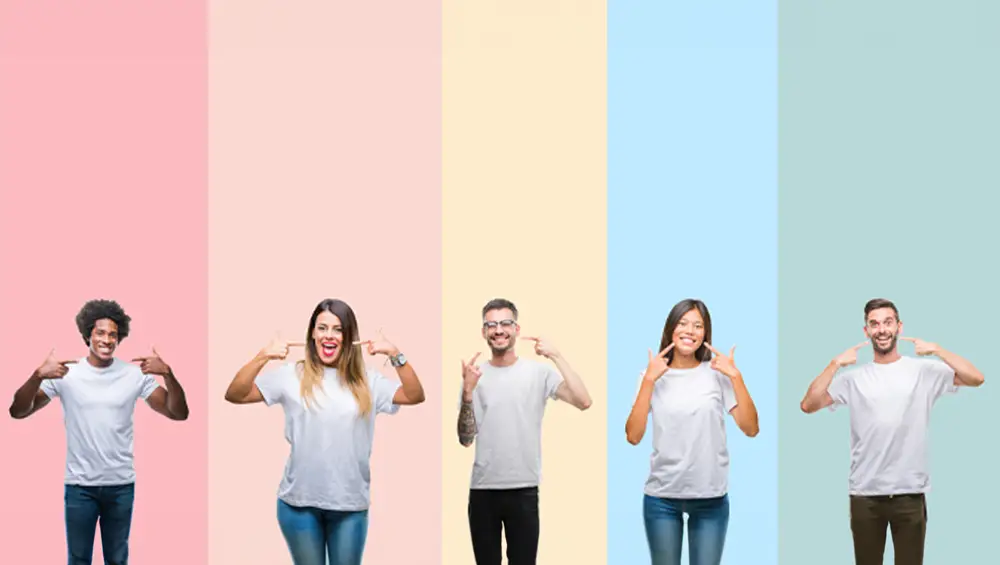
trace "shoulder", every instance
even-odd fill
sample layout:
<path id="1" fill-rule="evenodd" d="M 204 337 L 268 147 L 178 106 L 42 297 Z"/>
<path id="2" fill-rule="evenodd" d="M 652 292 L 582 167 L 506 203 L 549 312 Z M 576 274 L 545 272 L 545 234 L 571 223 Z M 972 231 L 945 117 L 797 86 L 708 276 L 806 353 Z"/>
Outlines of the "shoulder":
<path id="1" fill-rule="evenodd" d="M 937 358 L 932 358 L 924 357 L 920 358 L 910 357 L 904 357 L 908 362 L 914 368 L 916 372 L 924 373 L 943 374 L 950 374 L 955 371 L 943 361 Z"/>

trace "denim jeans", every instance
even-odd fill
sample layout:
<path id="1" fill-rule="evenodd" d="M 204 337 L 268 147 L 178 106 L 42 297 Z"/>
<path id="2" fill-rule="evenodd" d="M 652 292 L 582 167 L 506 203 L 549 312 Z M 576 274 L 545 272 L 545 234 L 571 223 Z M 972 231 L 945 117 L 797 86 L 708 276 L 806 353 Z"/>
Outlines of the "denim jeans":
<path id="1" fill-rule="evenodd" d="M 129 553 L 128 544 L 134 500 L 134 483 L 125 485 L 95 486 L 65 485 L 65 518 L 69 565 L 91 565 L 96 528 L 98 521 L 100 524 L 104 565 L 127 565 Z"/>
<path id="2" fill-rule="evenodd" d="M 326 565 L 329 557 L 329 565 L 361 565 L 363 552 L 366 540 L 368 523 L 368 511 L 335 511 L 309 507 L 298 507 L 292 506 L 279 499 L 277 511 L 278 522 L 289 549 L 294 565 Z"/>
<path id="3" fill-rule="evenodd" d="M 675 499 L 659 498 L 644 495 L 644 515 L 646 532 L 653 565 L 680 565 L 684 530 L 684 514 L 688 515 L 689 551 L 689 565 L 720 565 L 729 521 L 729 503 L 728 494 L 718 498 L 702 499 Z"/>

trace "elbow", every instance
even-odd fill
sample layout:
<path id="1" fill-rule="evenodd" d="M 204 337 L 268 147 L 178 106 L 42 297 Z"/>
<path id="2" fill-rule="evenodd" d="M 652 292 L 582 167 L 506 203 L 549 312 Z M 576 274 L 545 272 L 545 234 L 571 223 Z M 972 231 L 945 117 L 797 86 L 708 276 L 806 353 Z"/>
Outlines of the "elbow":
<path id="1" fill-rule="evenodd" d="M 592 400 L 589 398 L 585 398 L 587 399 L 582 400 L 577 406 L 580 411 L 585 411 L 591 407 L 592 405 Z"/>
<path id="2" fill-rule="evenodd" d="M 422 389 L 412 397 L 407 397 L 411 399 L 412 404 L 415 405 L 425 402 L 426 398 L 424 391 Z"/>
<path id="3" fill-rule="evenodd" d="M 225 400 L 230 403 L 235 404 L 239 404 L 241 399 L 231 390 L 227 390 L 225 394 Z"/>
<path id="4" fill-rule="evenodd" d="M 745 435 L 750 438 L 756 437 L 759 433 L 759 426 L 755 425 L 743 430 Z"/>
<path id="5" fill-rule="evenodd" d="M 172 419 L 176 421 L 185 421 L 188 419 L 189 415 L 189 411 L 185 410 L 183 412 L 177 413 L 172 415 Z"/>
<path id="6" fill-rule="evenodd" d="M 642 441 L 643 433 L 630 430 L 628 426 L 626 426 L 626 439 L 628 443 L 634 446 L 638 445 Z"/>
<path id="7" fill-rule="evenodd" d="M 983 385 L 985 381 L 985 376 L 981 373 L 980 373 L 976 375 L 973 386 L 975 387 L 979 387 Z"/>
<path id="8" fill-rule="evenodd" d="M 800 404 L 800 408 L 803 413 L 807 414 L 811 414 L 816 411 L 812 404 L 807 400 L 809 399 L 804 399 Z"/>

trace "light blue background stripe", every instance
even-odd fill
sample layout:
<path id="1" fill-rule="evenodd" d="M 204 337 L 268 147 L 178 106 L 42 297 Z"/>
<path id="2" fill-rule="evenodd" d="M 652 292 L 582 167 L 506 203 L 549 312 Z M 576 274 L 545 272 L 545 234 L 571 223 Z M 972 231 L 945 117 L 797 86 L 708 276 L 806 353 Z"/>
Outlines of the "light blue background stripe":
<path id="1" fill-rule="evenodd" d="M 608 564 L 650 563 L 642 517 L 642 488 L 649 469 L 651 427 L 640 446 L 630 446 L 624 438 L 624 424 L 634 399 L 638 375 L 647 362 L 647 349 L 657 347 L 665 318 L 673 304 L 687 296 L 705 299 L 713 316 L 716 346 L 726 349 L 737 344 L 736 358 L 760 413 L 761 434 L 755 439 L 745 438 L 729 419 L 731 521 L 724 564 L 773 565 L 777 562 L 777 162 L 776 3 L 662 2 L 609 2 L 608 29 L 608 270 L 608 403 Z"/>

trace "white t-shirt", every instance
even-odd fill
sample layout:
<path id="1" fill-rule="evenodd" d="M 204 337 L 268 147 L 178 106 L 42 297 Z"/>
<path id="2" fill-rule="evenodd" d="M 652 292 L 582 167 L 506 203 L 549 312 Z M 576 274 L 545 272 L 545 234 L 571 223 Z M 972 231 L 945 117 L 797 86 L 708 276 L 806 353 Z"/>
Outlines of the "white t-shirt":
<path id="1" fill-rule="evenodd" d="M 651 470 L 644 489 L 645 494 L 661 498 L 696 499 L 721 497 L 728 492 L 729 457 L 726 433 L 726 417 L 737 404 L 732 382 L 727 376 L 711 368 L 709 361 L 687 370 L 670 368 L 654 385 L 650 406 L 653 428 L 653 452 L 650 463 Z"/>
<path id="2" fill-rule="evenodd" d="M 479 365 L 482 375 L 473 393 L 473 408 L 478 432 L 475 439 L 475 457 L 471 480 L 471 489 L 511 489 L 538 486 L 541 480 L 541 442 L 542 420 L 547 399 L 554 398 L 563 378 L 553 367 L 530 359 L 519 358 L 514 364 L 506 367 L 496 367 L 487 362 Z"/>
<path id="3" fill-rule="evenodd" d="M 923 493 L 930 491 L 926 446 L 931 407 L 942 394 L 958 392 L 954 382 L 955 372 L 941 360 L 902 357 L 895 362 L 886 364 L 870 363 L 844 372 L 833 379 L 827 391 L 835 403 L 830 408 L 846 405 L 850 408 L 851 448 L 850 494 L 866 496 Z"/>
<path id="4" fill-rule="evenodd" d="M 388 379 L 376 371 L 366 368 L 366 380 L 371 392 L 372 408 L 368 417 L 361 420 L 357 403 L 349 388 L 339 378 L 336 369 L 326 368 L 321 386 L 317 386 L 307 408 L 300 393 L 300 370 L 295 363 L 288 363 L 259 375 L 256 384 L 268 406 L 279 404 L 283 407 L 285 416 L 285 438 L 292 446 L 277 496 L 289 505 L 339 511 L 355 511 L 368 509 L 370 502 L 370 458 L 374 436 L 375 416 L 379 413 L 395 414 L 400 408 L 392 400 L 401 383 Z"/>
<path id="5" fill-rule="evenodd" d="M 160 386 L 153 377 L 142 373 L 138 366 L 116 359 L 107 367 L 94 367 L 85 358 L 67 366 L 69 370 L 61 379 L 44 379 L 39 389 L 50 398 L 59 397 L 63 409 L 67 448 L 65 483 L 70 485 L 89 486 L 107 486 L 134 483 L 135 477 L 133 448 L 134 414 L 135 404 L 139 398 L 146 399 Z"/>

